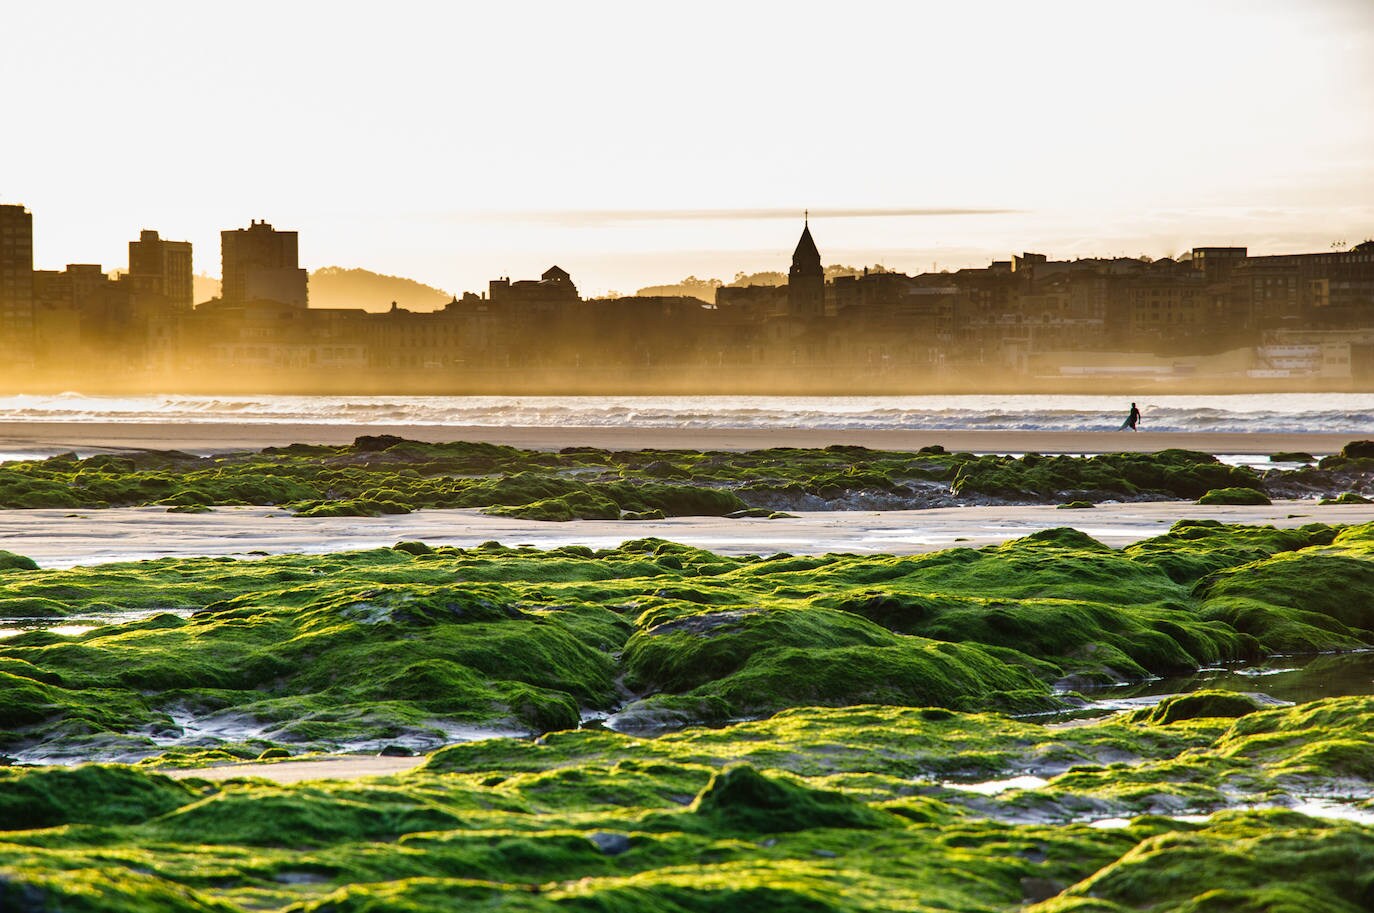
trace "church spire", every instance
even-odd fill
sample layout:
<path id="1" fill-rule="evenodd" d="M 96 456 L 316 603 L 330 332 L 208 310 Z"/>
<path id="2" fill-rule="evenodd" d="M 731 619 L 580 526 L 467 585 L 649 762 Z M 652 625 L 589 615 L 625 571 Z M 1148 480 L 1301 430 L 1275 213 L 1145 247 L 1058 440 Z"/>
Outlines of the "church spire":
<path id="1" fill-rule="evenodd" d="M 792 316 L 809 319 L 824 317 L 825 275 L 820 254 L 809 229 L 809 210 L 804 212 L 804 228 L 794 252 L 789 272 L 788 295 L 789 310 Z"/>
<path id="2" fill-rule="evenodd" d="M 804 223 L 804 228 L 793 255 L 790 276 L 808 275 L 823 276 L 823 269 L 819 252 L 809 230 L 809 212 Z"/>

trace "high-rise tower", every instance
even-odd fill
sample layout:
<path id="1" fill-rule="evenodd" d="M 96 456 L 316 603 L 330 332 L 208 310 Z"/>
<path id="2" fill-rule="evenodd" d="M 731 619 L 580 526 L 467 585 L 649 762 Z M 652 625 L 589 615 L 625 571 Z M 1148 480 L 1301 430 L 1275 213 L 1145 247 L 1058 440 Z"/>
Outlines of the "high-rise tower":
<path id="1" fill-rule="evenodd" d="M 138 241 L 129 242 L 129 266 L 128 277 L 141 299 L 148 300 L 171 312 L 190 312 L 193 304 L 193 276 L 192 247 L 190 243 L 161 239 L 157 231 L 143 230 Z"/>
<path id="2" fill-rule="evenodd" d="M 807 318 L 818 318 L 824 316 L 824 291 L 825 287 L 824 270 L 818 250 L 809 230 L 809 213 L 804 222 L 804 229 L 794 252 L 789 272 L 788 293 L 789 312 L 792 317 Z"/>
<path id="3" fill-rule="evenodd" d="M 0 205 L 0 358 L 5 359 L 0 368 L 27 361 L 31 358 L 33 338 L 33 289 L 32 216 L 23 205 Z"/>
<path id="4" fill-rule="evenodd" d="M 265 221 L 254 220 L 248 229 L 222 231 L 222 299 L 226 305 L 241 305 L 258 300 L 274 301 L 303 308 L 307 306 L 307 272 L 298 267 L 298 234 L 293 231 L 278 231 Z"/>

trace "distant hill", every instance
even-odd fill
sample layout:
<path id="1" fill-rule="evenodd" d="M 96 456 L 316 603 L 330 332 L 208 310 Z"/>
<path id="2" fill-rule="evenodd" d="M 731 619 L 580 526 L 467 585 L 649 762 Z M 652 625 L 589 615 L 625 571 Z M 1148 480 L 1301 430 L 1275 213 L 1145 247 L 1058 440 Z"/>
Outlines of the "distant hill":
<path id="1" fill-rule="evenodd" d="M 699 279 L 692 275 L 677 283 L 640 288 L 635 294 L 642 296 L 693 296 L 709 303 L 714 303 L 716 289 L 726 285 L 733 287 L 755 286 L 777 286 L 787 284 L 788 278 L 786 273 L 773 271 L 748 274 L 739 271 L 732 282 L 726 283 L 719 279 Z M 830 265 L 825 267 L 825 276 L 828 281 L 841 276 L 856 276 L 863 273 L 863 268 L 844 265 Z M 883 265 L 875 265 L 869 268 L 870 272 L 890 272 Z"/>
<path id="2" fill-rule="evenodd" d="M 694 276 L 690 276 L 674 284 L 652 286 L 639 289 L 636 294 L 640 296 L 683 296 L 696 297 L 704 302 L 715 304 L 715 290 L 723 284 L 720 279 L 699 279 Z"/>
<path id="3" fill-rule="evenodd" d="M 741 272 L 737 273 L 734 280 L 728 284 L 733 287 L 741 287 L 753 285 L 762 286 L 773 286 L 784 285 L 789 281 L 785 272 L 767 271 L 758 273 L 748 274 Z M 840 277 L 862 275 L 865 268 L 846 265 L 832 264 L 824 267 L 824 274 L 827 281 Z M 892 272 L 880 263 L 867 268 L 869 272 L 880 273 Z"/>
<path id="4" fill-rule="evenodd" d="M 309 305 L 315 308 L 360 308 L 372 311 L 387 311 L 393 301 L 403 308 L 418 311 L 430 311 L 440 309 L 452 299 L 450 293 L 410 279 L 375 273 L 365 269 L 328 266 L 313 271 L 309 277 Z"/>
<path id="5" fill-rule="evenodd" d="M 219 297 L 222 285 L 221 281 L 209 275 L 197 273 L 193 277 L 193 301 L 198 304 Z"/>
<path id="6" fill-rule="evenodd" d="M 329 266 L 310 272 L 308 289 L 309 305 L 313 308 L 352 308 L 380 312 L 389 310 L 392 302 L 413 311 L 430 311 L 440 309 L 452 299 L 449 293 L 411 279 L 375 273 L 366 269 Z M 220 296 L 221 281 L 209 275 L 197 274 L 193 278 L 194 285 L 193 298 L 197 304 Z"/>

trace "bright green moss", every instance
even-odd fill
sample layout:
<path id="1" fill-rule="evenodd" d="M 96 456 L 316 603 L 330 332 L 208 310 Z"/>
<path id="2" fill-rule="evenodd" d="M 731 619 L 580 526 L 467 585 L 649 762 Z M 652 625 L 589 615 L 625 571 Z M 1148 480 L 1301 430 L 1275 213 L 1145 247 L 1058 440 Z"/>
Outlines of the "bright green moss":
<path id="1" fill-rule="evenodd" d="M 8 551 L 0 550 L 0 572 L 16 570 L 33 570 L 37 569 L 37 564 L 31 559 Z"/>
<path id="2" fill-rule="evenodd" d="M 166 609 L 176 612 L 69 637 L 33 631 L 0 642 L 0 672 L 10 684 L 0 750 L 42 753 L 58 743 L 133 758 L 154 752 L 189 723 L 244 733 L 221 741 L 255 754 L 278 743 L 304 751 L 405 736 L 435 745 L 444 722 L 541 731 L 576 726 L 581 710 L 623 710 L 624 725 L 647 727 L 760 716 L 793 706 L 881 703 L 1033 711 L 1056 705 L 1050 685 L 1131 680 L 1277 652 L 1348 649 L 1374 642 L 1374 584 L 1368 529 L 1229 527 L 1189 520 L 1159 538 L 1117 551 L 1070 529 L 1049 530 L 999 546 L 908 557 L 835 555 L 729 558 L 650 538 L 599 552 L 572 547 L 546 552 L 489 545 L 469 550 L 413 544 L 352 554 L 258 559 L 174 559 L 62 571 L 20 570 L 6 579 L 0 612 L 19 615 Z"/>
<path id="3" fill-rule="evenodd" d="M 1200 691 L 1189 694 L 1167 698 L 1155 706 L 1131 712 L 1126 716 L 1126 721 L 1157 725 L 1166 725 L 1184 720 L 1219 717 L 1239 717 L 1263 709 L 1265 705 L 1252 696 L 1233 692 L 1211 691 Z"/>
<path id="4" fill-rule="evenodd" d="M 1372 503 L 1370 499 L 1363 496 L 1355 492 L 1347 491 L 1340 494 L 1334 497 L 1320 499 L 1317 503 L 1321 506 L 1355 504 L 1367 504 Z"/>
<path id="5" fill-rule="evenodd" d="M 995 913 L 1040 900 L 1039 911 L 1083 909 L 1083 900 L 1111 910 L 1174 910 L 1222 892 L 1249 903 L 1290 902 L 1340 911 L 1363 896 L 1371 843 L 1366 829 L 1279 811 L 1226 813 L 1203 825 L 1139 816 L 1127 827 L 1102 830 L 1069 823 L 1034 823 L 1163 807 L 1180 814 L 1260 798 L 1303 770 L 1294 759 L 1358 755 L 1350 740 L 1370 727 L 1371 699 L 1343 699 L 1222 719 L 1183 720 L 1161 727 L 1119 719 L 1060 730 L 999 716 L 885 707 L 791 710 L 770 720 L 641 740 L 606 732 L 556 732 L 536 742 L 507 739 L 456 746 L 435 757 L 427 769 L 392 779 L 283 786 L 250 780 L 174 784 L 154 774 L 119 768 L 92 768 L 87 788 L 62 816 L 73 824 L 5 834 L 0 844 L 0 886 L 6 899 L 83 910 L 440 911 L 458 904 L 518 910 L 657 910 L 808 909 L 842 911 L 943 910 Z M 942 787 L 936 780 L 979 770 L 977 759 L 992 759 L 994 772 L 1078 765 L 1038 789 L 987 797 Z M 14 771 L 8 793 L 48 797 L 64 771 Z"/>
<path id="6" fill-rule="evenodd" d="M 1199 505 L 1266 505 L 1271 503 L 1269 498 L 1263 492 L 1247 487 L 1212 488 L 1196 500 Z"/>
<path id="7" fill-rule="evenodd" d="M 206 457 L 174 452 L 148 452 L 77 459 L 74 455 L 0 465 L 0 507 L 98 507 L 155 504 L 181 509 L 237 504 L 292 505 L 304 516 L 363 516 L 428 508 L 529 508 L 515 515 L 552 519 L 609 517 L 608 502 L 622 515 L 725 516 L 743 510 L 832 507 L 877 501 L 895 506 L 945 503 L 949 499 L 1051 503 L 1163 497 L 1193 500 L 1212 489 L 1264 490 L 1266 481 L 1250 469 L 1228 466 L 1205 454 L 1171 449 L 1153 454 L 1105 454 L 1089 458 L 1030 454 L 1020 459 L 927 449 L 913 453 L 838 446 L 816 449 L 779 448 L 745 452 L 631 451 L 567 448 L 557 454 L 466 442 L 431 444 L 384 436 L 362 436 L 353 445 L 338 447 L 301 445 Z M 1359 471 L 1363 457 L 1329 457 L 1322 470 Z M 1319 486 L 1331 484 L 1304 469 L 1294 476 Z M 1281 483 L 1289 474 L 1276 469 L 1265 479 Z"/>
<path id="8" fill-rule="evenodd" d="M 1271 913 L 1355 913 L 1368 908 L 1374 881 L 1374 830 L 1356 825 L 1322 825 L 1290 814 L 1275 812 L 1230 815 L 1209 828 L 1190 832 L 1175 831 L 1147 839 L 1121 859 L 1070 889 L 1064 896 L 1029 909 L 1037 913 L 1148 911 L 1154 913 L 1178 910 L 1219 911 L 1262 910 Z"/>
<path id="9" fill-rule="evenodd" d="M 25 830 L 71 824 L 115 825 L 143 822 L 195 801 L 196 793 L 184 784 L 156 775 L 147 775 L 126 767 L 111 765 L 86 765 L 72 769 L 48 768 L 28 771 L 18 768 L 0 769 L 0 830 Z"/>

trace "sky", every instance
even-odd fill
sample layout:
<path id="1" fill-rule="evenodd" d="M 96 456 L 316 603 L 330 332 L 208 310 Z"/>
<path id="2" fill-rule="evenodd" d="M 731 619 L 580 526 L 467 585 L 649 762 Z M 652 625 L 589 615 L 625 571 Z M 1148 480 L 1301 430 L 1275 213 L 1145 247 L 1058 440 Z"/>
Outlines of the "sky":
<path id="1" fill-rule="evenodd" d="M 72 2 L 0 3 L 0 202 L 25 204 L 34 214 L 36 267 L 95 262 L 118 269 L 141 228 L 195 244 L 196 271 L 219 275 L 219 231 L 262 219 L 299 232 L 302 267 L 353 266 L 417 279 L 448 291 L 482 290 L 492 277 L 534 278 L 554 262 L 570 271 L 585 296 L 696 277 L 786 268 L 806 209 L 826 263 L 881 264 L 907 272 L 977 266 L 1026 250 L 1057 256 L 1175 255 L 1193 246 L 1234 243 L 1260 253 L 1322 250 L 1374 236 L 1374 0 L 1243 0 L 879 2 L 405 2 Z"/>

